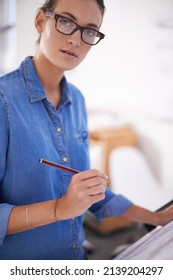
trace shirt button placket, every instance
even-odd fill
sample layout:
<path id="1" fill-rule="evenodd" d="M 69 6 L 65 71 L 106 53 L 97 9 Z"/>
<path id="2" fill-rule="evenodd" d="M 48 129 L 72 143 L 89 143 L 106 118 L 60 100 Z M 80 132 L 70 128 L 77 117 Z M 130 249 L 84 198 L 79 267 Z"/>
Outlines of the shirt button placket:
<path id="1" fill-rule="evenodd" d="M 65 155 L 63 158 L 64 163 L 65 162 L 69 161 L 68 160 L 68 159 Z M 61 129 L 61 128 L 62 127 L 59 127 L 56 129 L 59 134 L 62 130 Z"/>

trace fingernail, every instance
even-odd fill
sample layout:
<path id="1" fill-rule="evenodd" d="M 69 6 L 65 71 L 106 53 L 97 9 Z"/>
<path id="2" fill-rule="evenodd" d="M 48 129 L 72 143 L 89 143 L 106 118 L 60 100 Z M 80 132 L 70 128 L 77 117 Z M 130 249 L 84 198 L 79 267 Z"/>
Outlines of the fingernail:
<path id="1" fill-rule="evenodd" d="M 111 181 L 109 179 L 108 175 L 105 174 L 105 175 L 107 179 L 107 185 L 110 185 Z"/>
<path id="2" fill-rule="evenodd" d="M 108 178 L 107 183 L 107 185 L 110 186 L 111 182 Z"/>

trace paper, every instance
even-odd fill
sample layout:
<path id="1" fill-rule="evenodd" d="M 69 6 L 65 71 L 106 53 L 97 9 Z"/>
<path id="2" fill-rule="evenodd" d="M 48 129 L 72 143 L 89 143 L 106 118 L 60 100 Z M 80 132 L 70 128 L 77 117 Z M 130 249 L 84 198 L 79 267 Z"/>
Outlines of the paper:
<path id="1" fill-rule="evenodd" d="M 173 260 L 173 221 L 171 221 L 171 222 L 164 226 L 160 226 L 155 229 L 144 236 L 136 242 L 128 247 L 128 248 L 113 259 L 118 260 Z"/>

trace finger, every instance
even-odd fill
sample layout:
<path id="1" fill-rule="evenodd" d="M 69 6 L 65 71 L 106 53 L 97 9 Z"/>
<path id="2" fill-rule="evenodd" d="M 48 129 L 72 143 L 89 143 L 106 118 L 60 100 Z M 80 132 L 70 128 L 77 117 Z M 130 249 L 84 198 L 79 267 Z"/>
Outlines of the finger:
<path id="1" fill-rule="evenodd" d="M 96 169 L 89 169 L 91 170 L 87 170 L 79 173 L 75 175 L 74 175 L 77 180 L 89 180 L 87 179 L 92 178 L 96 177 L 101 178 L 107 182 L 108 182 L 108 176 L 106 175 L 102 172 Z"/>
<path id="2" fill-rule="evenodd" d="M 105 194 L 103 193 L 101 193 L 97 195 L 90 196 L 90 200 L 91 204 L 92 205 L 104 199 L 105 198 Z"/>
<path id="3" fill-rule="evenodd" d="M 101 186 L 102 184 L 105 188 L 106 186 L 107 185 L 105 180 L 103 178 L 97 177 L 92 177 L 94 178 L 90 178 L 82 181 L 80 184 L 82 187 L 92 188 L 92 187 L 100 185 Z"/>
<path id="4" fill-rule="evenodd" d="M 100 194 L 104 194 L 105 192 L 105 188 L 106 190 L 105 186 L 101 185 L 99 185 L 92 187 L 88 188 L 86 192 L 87 192 L 87 195 L 91 196 Z"/>

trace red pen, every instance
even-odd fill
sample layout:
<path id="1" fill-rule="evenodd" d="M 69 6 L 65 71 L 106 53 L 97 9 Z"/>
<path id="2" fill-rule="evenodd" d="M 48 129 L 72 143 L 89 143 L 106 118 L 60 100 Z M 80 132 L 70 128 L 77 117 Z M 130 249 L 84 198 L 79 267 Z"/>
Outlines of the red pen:
<path id="1" fill-rule="evenodd" d="M 69 167 L 67 167 L 63 165 L 52 162 L 44 159 L 39 159 L 39 161 L 40 163 L 48 165 L 53 167 L 58 168 L 62 170 L 63 170 L 74 173 L 75 174 L 79 173 L 80 171 L 77 170 Z"/>

